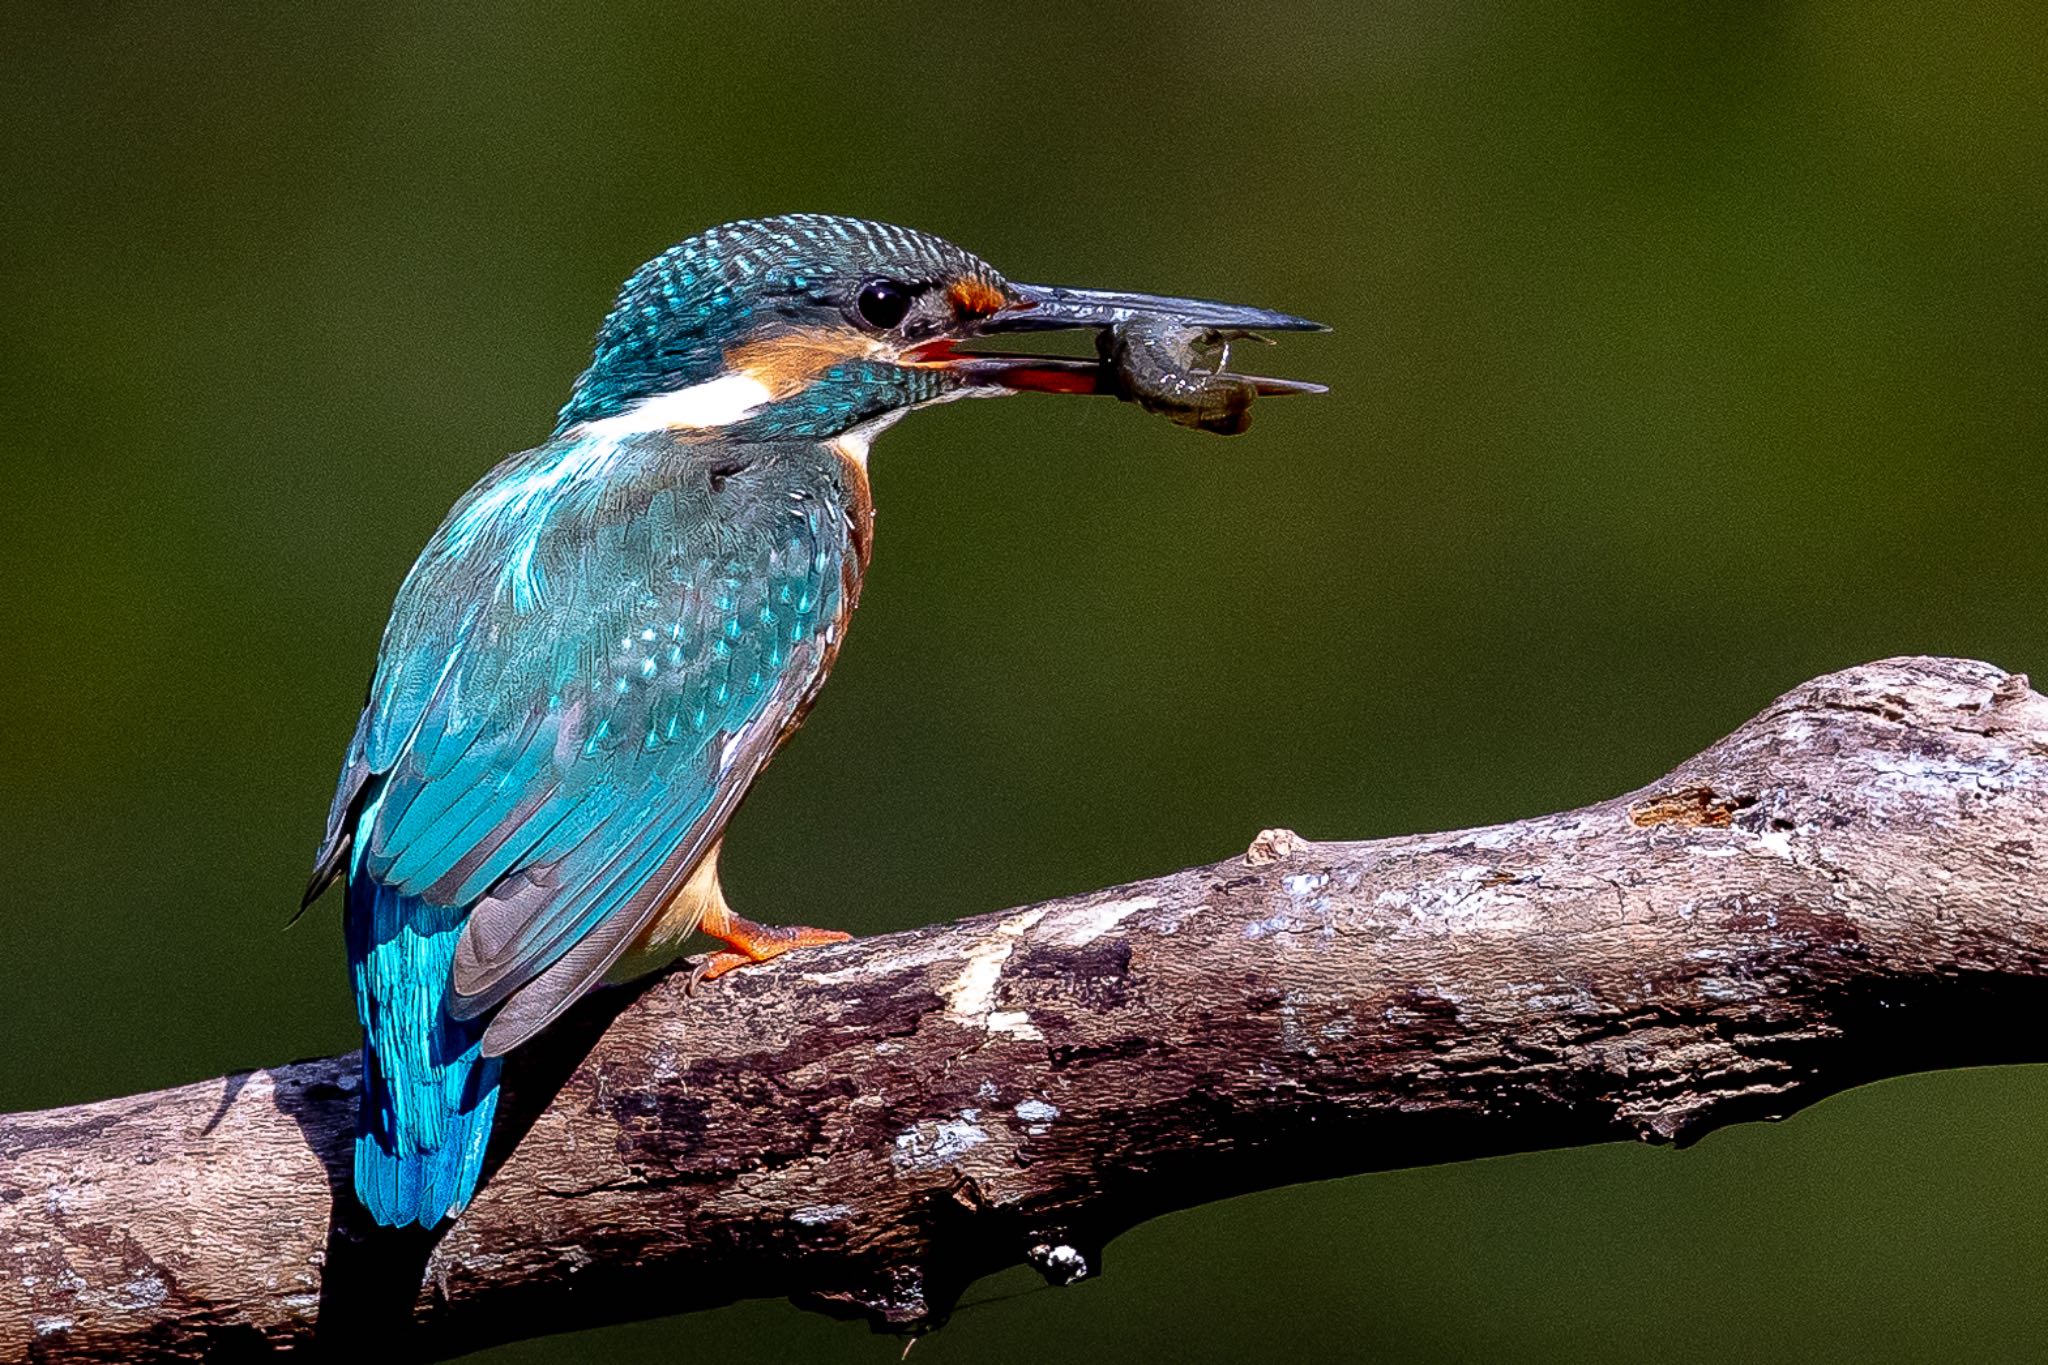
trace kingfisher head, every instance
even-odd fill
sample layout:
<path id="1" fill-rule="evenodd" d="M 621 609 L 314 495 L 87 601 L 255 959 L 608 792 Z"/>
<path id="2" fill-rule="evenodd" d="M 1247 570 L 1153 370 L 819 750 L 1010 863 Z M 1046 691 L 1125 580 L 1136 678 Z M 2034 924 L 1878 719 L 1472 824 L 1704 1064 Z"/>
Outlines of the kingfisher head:
<path id="1" fill-rule="evenodd" d="M 993 353 L 961 348 L 1009 333 L 1105 328 L 1140 318 L 1229 332 L 1317 329 L 1318 324 L 1266 310 L 1191 299 L 1013 283 L 975 255 L 927 233 L 849 217 L 793 214 L 730 223 L 686 240 L 644 264 L 627 280 L 597 336 L 593 357 L 560 415 L 556 434 L 623 434 L 663 430 L 734 439 L 852 439 L 865 448 L 865 439 L 910 409 L 953 398 L 1025 391 L 1106 392 L 1101 363 L 1093 358 Z M 1283 393 L 1316 387 L 1263 380 Z"/>

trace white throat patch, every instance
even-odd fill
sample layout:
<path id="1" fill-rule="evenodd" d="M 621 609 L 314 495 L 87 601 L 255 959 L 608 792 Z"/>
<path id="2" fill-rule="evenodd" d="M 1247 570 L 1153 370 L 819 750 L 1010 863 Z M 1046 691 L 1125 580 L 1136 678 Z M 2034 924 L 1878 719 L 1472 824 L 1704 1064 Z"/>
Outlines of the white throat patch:
<path id="1" fill-rule="evenodd" d="M 867 468 L 869 454 L 874 437 L 897 423 L 907 409 L 896 409 L 846 431 L 832 440 L 839 452 L 856 463 L 863 471 Z"/>
<path id="2" fill-rule="evenodd" d="M 612 440 L 650 432 L 679 429 L 706 430 L 731 426 L 752 415 L 775 398 L 769 387 L 749 374 L 731 373 L 674 391 L 648 396 L 619 414 L 578 424 L 575 435 Z"/>

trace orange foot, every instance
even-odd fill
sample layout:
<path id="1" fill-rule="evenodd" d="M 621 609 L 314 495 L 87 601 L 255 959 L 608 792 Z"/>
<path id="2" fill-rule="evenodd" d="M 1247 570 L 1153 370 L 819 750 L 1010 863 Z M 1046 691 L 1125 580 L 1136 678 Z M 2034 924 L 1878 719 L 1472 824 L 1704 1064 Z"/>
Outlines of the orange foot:
<path id="1" fill-rule="evenodd" d="M 730 945 L 730 950 L 711 954 L 698 963 L 691 976 L 686 991 L 735 969 L 768 961 L 791 950 L 848 941 L 852 935 L 841 931 L 798 926 L 767 926 L 746 919 L 727 910 L 715 908 L 705 915 L 699 926 L 701 931 Z"/>

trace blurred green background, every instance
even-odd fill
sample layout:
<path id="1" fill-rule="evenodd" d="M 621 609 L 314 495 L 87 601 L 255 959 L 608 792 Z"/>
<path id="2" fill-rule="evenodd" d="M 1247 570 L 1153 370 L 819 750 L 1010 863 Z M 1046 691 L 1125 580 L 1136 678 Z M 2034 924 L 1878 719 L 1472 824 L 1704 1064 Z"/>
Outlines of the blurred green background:
<path id="1" fill-rule="evenodd" d="M 974 402 L 920 416 L 880 444 L 878 554 L 851 644 L 816 716 L 749 802 L 726 849 L 734 900 L 759 916 L 882 931 L 1104 885 L 1230 854 L 1263 825 L 1358 837 L 1504 820 L 1603 797 L 1654 778 L 1810 675 L 1890 654 L 1940 651 L 2048 673 L 2048 462 L 2048 25 L 2039 6 L 1320 6 L 330 6 L 22 5 L 0 18 L 0 308 L 0 620 L 1 1110 L 58 1105 L 354 1045 L 333 904 L 286 932 L 394 587 L 449 502 L 496 458 L 543 436 L 618 280 L 645 256 L 711 222 L 794 207 L 866 214 L 948 234 L 1019 278 L 1205 294 L 1311 313 L 1338 328 L 1274 353 L 1279 372 L 1328 381 L 1328 399 L 1265 404 L 1250 438 L 1222 443 L 1099 401 Z M 914 1360 L 1370 1358 L 1598 1361 L 2033 1355 L 2048 1336 L 2048 1071 L 2013 1069 L 1912 1078 L 1839 1097 L 1782 1125 L 1721 1132 L 1685 1154 L 1619 1145 L 1289 1188 L 1160 1219 L 1112 1245 L 1105 1280 L 1054 1293 L 1020 1270 L 988 1282 Z M 896 1344 L 774 1301 L 492 1351 L 483 1360 L 895 1360 Z"/>

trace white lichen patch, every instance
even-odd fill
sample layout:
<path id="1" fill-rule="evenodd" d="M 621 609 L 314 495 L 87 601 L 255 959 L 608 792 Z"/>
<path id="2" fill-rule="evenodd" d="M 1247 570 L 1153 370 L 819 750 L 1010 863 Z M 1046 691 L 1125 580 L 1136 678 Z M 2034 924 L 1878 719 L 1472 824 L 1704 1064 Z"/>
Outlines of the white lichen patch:
<path id="1" fill-rule="evenodd" d="M 1246 924 L 1242 932 L 1243 938 L 1255 941 L 1275 934 L 1296 932 L 1299 927 L 1290 912 L 1282 911 Z"/>
<path id="2" fill-rule="evenodd" d="M 1770 830 L 1759 834 L 1754 842 L 1764 852 L 1788 861 L 1794 860 L 1790 832 L 1782 830 Z"/>
<path id="3" fill-rule="evenodd" d="M 1047 1132 L 1049 1124 L 1062 1113 L 1058 1107 L 1046 1101 L 1034 1098 L 1017 1103 L 1013 1111 L 1019 1120 L 1027 1124 L 1027 1135 L 1040 1136 Z"/>
<path id="4" fill-rule="evenodd" d="M 1319 1056 L 1319 1049 L 1313 1040 L 1302 1016 L 1306 998 L 1300 991 L 1290 990 L 1282 994 L 1279 1011 L 1282 1045 L 1285 1050 L 1313 1057 Z"/>
<path id="5" fill-rule="evenodd" d="M 163 1303 L 169 1297 L 169 1287 L 161 1276 L 153 1271 L 149 1271 L 121 1283 L 98 1290 L 86 1290 L 79 1294 L 80 1300 L 95 1307 L 131 1312 L 147 1309 Z"/>
<path id="6" fill-rule="evenodd" d="M 892 1163 L 900 1173 L 908 1174 L 934 1171 L 952 1166 L 973 1149 L 989 1142 L 989 1135 L 979 1124 L 980 1110 L 964 1108 L 957 1118 L 943 1121 L 923 1121 L 895 1137 Z"/>
<path id="7" fill-rule="evenodd" d="M 839 1203 L 804 1206 L 791 1211 L 788 1216 L 790 1221 L 805 1226 L 824 1226 L 846 1221 L 851 1218 L 854 1211 L 851 1206 Z"/>
<path id="8" fill-rule="evenodd" d="M 1288 894 L 1297 898 L 1311 896 L 1322 890 L 1329 882 L 1329 876 L 1325 873 L 1296 873 L 1282 878 L 1282 886 Z"/>

